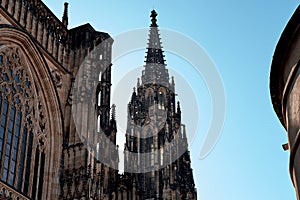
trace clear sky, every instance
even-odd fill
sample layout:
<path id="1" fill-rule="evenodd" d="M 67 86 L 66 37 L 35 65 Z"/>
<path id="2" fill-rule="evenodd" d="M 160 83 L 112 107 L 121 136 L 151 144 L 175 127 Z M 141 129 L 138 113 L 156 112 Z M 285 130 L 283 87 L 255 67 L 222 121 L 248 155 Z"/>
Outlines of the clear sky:
<path id="1" fill-rule="evenodd" d="M 198 193 L 198 199 L 205 200 L 271 200 L 295 199 L 295 193 L 288 172 L 288 161 L 289 153 L 283 151 L 281 145 L 287 142 L 286 133 L 276 116 L 272 107 L 269 92 L 269 75 L 271 62 L 275 47 L 282 32 L 288 21 L 298 5 L 298 1 L 294 0 L 285 1 L 281 0 L 266 1 L 258 0 L 246 1 L 234 0 L 220 1 L 212 0 L 208 1 L 202 0 L 179 1 L 173 0 L 119 0 L 103 1 L 99 0 L 75 1 L 69 0 L 69 28 L 89 22 L 96 30 L 108 32 L 113 38 L 122 33 L 139 28 L 147 28 L 150 23 L 149 14 L 154 7 L 158 13 L 158 23 L 161 28 L 174 30 L 193 39 L 203 48 L 213 61 L 221 76 L 225 90 L 226 98 L 226 116 L 221 136 L 212 152 L 204 159 L 199 159 L 200 149 L 211 118 L 211 100 L 203 77 L 196 80 L 193 79 L 193 74 L 182 75 L 186 81 L 176 77 L 176 72 L 181 73 L 191 68 L 190 64 L 175 56 L 166 52 L 166 60 L 171 72 L 175 77 L 178 99 L 182 102 L 183 122 L 189 127 L 188 131 L 193 132 L 192 126 L 198 126 L 196 136 L 190 140 L 190 147 L 195 180 Z M 125 55 L 114 63 L 113 90 L 118 90 L 118 83 L 122 82 L 122 73 L 138 69 L 136 77 L 140 76 L 140 68 L 136 67 L 143 65 L 145 49 Z M 196 111 L 188 105 L 189 96 L 184 96 L 182 86 L 187 82 L 194 92 L 198 107 Z M 44 1 L 60 19 L 63 11 L 63 1 L 59 0 Z M 126 114 L 122 110 L 122 106 L 117 104 L 117 115 L 126 118 Z M 132 89 L 128 89 L 123 101 L 125 106 L 128 102 Z M 131 88 L 136 84 L 136 79 L 126 85 Z M 122 125 L 120 125 L 118 134 L 122 137 Z M 199 114 L 199 120 L 195 122 L 192 118 L 198 118 L 195 113 Z M 164 45 L 164 36 L 162 40 Z"/>

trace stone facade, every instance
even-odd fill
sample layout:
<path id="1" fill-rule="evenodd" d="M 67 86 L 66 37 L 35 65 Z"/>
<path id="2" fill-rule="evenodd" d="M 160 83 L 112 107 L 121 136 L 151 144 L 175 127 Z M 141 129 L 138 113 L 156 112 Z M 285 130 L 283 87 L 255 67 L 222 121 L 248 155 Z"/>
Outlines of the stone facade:
<path id="1" fill-rule="evenodd" d="M 153 166 L 157 166 L 156 171 L 127 172 L 119 175 L 118 169 L 119 161 L 116 140 L 117 129 L 115 117 L 115 106 L 110 103 L 111 83 L 111 54 L 113 40 L 107 33 L 96 31 L 89 23 L 68 30 L 68 6 L 66 2 L 62 20 L 58 19 L 41 0 L 0 0 L 0 141 L 0 198 L 7 199 L 96 199 L 196 199 L 197 195 L 194 183 L 184 125 L 181 124 L 181 113 L 179 103 L 176 108 L 174 79 L 169 84 L 169 75 L 165 65 L 156 22 L 156 12 L 152 11 L 152 20 L 146 64 L 141 83 L 133 94 L 129 107 L 129 113 L 133 113 L 139 108 L 138 115 L 128 116 L 129 124 L 126 136 L 125 152 L 143 153 L 148 152 L 156 162 L 151 164 L 151 160 L 145 160 Z M 165 111 L 167 123 L 161 126 L 158 137 L 151 137 L 151 142 L 146 142 L 138 136 L 133 139 L 130 135 L 136 125 L 146 126 L 152 117 L 146 113 Z M 141 163 L 128 159 L 125 163 L 125 169 L 132 166 L 141 166 Z M 164 152 L 161 148 L 172 142 L 174 147 Z M 172 160 L 164 166 L 158 164 L 158 160 L 168 159 Z M 173 160 L 170 158 L 183 147 L 182 153 Z M 150 154 L 155 150 L 161 151 L 160 155 Z M 105 158 L 99 162 L 99 153 Z M 132 144 L 131 139 L 142 142 Z M 160 118 L 153 120 L 159 122 Z M 134 149 L 138 145 L 139 149 Z"/>
<path id="2" fill-rule="evenodd" d="M 270 93 L 274 109 L 281 123 L 287 131 L 288 143 L 283 145 L 284 150 L 290 150 L 290 155 L 289 168 L 291 179 L 296 191 L 297 199 L 300 199 L 299 193 L 300 191 L 300 150 L 299 146 L 300 138 L 300 98 L 300 78 L 299 74 L 300 58 L 300 7 L 298 7 L 286 26 L 280 38 L 275 50 L 272 63 L 270 77 Z"/>

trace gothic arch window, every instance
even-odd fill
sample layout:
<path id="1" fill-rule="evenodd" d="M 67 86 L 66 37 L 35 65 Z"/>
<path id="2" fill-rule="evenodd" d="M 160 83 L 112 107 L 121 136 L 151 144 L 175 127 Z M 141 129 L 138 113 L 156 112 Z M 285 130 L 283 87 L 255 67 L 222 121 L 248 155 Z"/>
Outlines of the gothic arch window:
<path id="1" fill-rule="evenodd" d="M 100 133 L 101 131 L 101 127 L 100 124 L 101 126 L 100 116 L 101 115 L 97 115 L 97 132 Z"/>
<path id="2" fill-rule="evenodd" d="M 161 87 L 160 89 L 159 87 L 158 94 L 158 108 L 162 110 L 166 109 L 165 108 L 165 103 L 167 99 L 166 98 L 166 91 L 165 89 Z"/>
<path id="3" fill-rule="evenodd" d="M 158 109 L 164 109 L 164 95 L 162 91 L 159 91 L 158 94 Z"/>
<path id="4" fill-rule="evenodd" d="M 102 79 L 102 78 L 103 72 L 102 74 L 103 70 L 103 67 L 104 69 L 103 64 L 100 64 L 100 69 L 98 79 L 99 83 Z M 101 54 L 100 53 L 99 59 L 102 60 L 103 58 L 102 59 L 103 55 Z"/>
<path id="5" fill-rule="evenodd" d="M 154 102 L 154 92 L 152 88 L 147 88 L 146 91 L 145 95 L 146 103 L 147 104 L 146 107 L 151 108 L 149 107 L 153 106 Z"/>
<path id="6" fill-rule="evenodd" d="M 16 47 L 0 45 L 0 164 L 0 179 L 9 185 L 14 187 L 35 199 L 41 199 L 43 188 L 43 182 L 45 162 L 45 153 L 44 151 L 46 138 L 45 134 L 46 130 L 46 120 L 43 111 L 43 107 L 35 94 L 34 82 L 33 82 L 29 72 L 20 50 Z M 28 185 L 35 183 L 32 188 Z"/>
<path id="7" fill-rule="evenodd" d="M 102 122 L 100 121 L 104 119 L 102 117 L 101 119 L 101 114 L 103 111 L 101 109 L 101 105 L 103 100 L 102 97 L 103 99 L 102 91 L 101 78 L 102 74 L 100 70 L 99 76 L 99 80 L 96 91 L 96 101 L 97 117 L 97 127 L 96 131 L 99 132 L 101 132 L 101 123 L 104 123 Z"/>
<path id="8" fill-rule="evenodd" d="M 100 106 L 101 106 L 101 103 L 102 93 L 100 88 L 98 92 L 96 99 L 97 97 L 97 105 Z"/>

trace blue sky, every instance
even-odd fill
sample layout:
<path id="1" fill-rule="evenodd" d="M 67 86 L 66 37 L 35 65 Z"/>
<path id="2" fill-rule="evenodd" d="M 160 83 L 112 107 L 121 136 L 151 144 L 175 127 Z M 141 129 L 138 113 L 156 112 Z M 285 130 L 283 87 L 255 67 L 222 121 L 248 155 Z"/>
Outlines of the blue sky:
<path id="1" fill-rule="evenodd" d="M 195 80 L 191 77 L 188 82 L 193 91 L 197 93 L 196 98 L 200 110 L 199 115 L 198 131 L 191 142 L 192 162 L 198 195 L 198 199 L 205 200 L 267 200 L 297 199 L 288 172 L 288 159 L 289 153 L 282 150 L 281 145 L 287 142 L 286 134 L 275 114 L 272 107 L 269 92 L 269 75 L 272 58 L 276 44 L 285 26 L 298 5 L 297 1 L 293 0 L 287 1 L 280 0 L 268 1 L 255 0 L 249 1 L 229 0 L 225 1 L 205 0 L 176 1 L 166 0 L 138 0 L 120 1 L 114 0 L 108 1 L 91 0 L 87 1 L 69 1 L 69 28 L 89 22 L 96 30 L 108 32 L 112 37 L 116 37 L 121 33 L 139 28 L 147 28 L 150 23 L 149 14 L 154 7 L 158 13 L 158 23 L 160 28 L 171 29 L 189 37 L 198 43 L 212 59 L 222 78 L 226 96 L 226 116 L 221 137 L 212 152 L 204 159 L 199 159 L 200 148 L 211 117 L 211 102 L 207 87 L 202 79 Z M 114 63 L 114 88 L 117 89 L 118 82 L 122 79 L 120 72 L 133 70 L 142 65 L 144 60 L 144 50 L 134 52 L 123 57 Z M 194 126 L 191 116 L 196 116 L 190 111 L 187 98 L 182 96 L 179 88 L 178 97 L 182 103 L 183 121 L 188 126 Z M 168 65 L 181 73 L 180 68 L 190 69 L 189 63 L 167 52 L 166 57 Z M 61 18 L 64 0 L 44 1 L 57 16 Z M 132 90 L 128 90 L 128 97 L 124 97 L 124 105 L 128 103 L 128 98 Z M 180 88 L 182 82 L 180 77 L 175 86 Z M 117 104 L 117 114 L 123 115 L 120 110 Z M 132 88 L 134 84 L 127 84 Z M 124 134 L 120 130 L 118 134 Z"/>

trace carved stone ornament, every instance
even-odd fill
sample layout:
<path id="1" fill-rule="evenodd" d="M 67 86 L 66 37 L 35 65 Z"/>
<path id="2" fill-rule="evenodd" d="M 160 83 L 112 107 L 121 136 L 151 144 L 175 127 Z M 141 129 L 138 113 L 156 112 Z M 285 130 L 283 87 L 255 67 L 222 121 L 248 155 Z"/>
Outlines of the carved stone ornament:
<path id="1" fill-rule="evenodd" d="M 29 71 L 30 68 L 26 64 L 20 52 L 19 48 L 5 45 L 0 45 L 0 99 L 8 104 L 8 110 L 13 107 L 15 108 L 16 112 L 20 113 L 22 119 L 21 122 L 21 126 L 25 128 L 26 127 L 28 131 L 31 131 L 37 135 L 46 134 L 46 117 L 44 113 L 42 104 L 39 95 L 34 92 L 39 92 L 35 88 L 35 86 Z M 35 137 L 38 141 L 39 137 Z"/>
<path id="2" fill-rule="evenodd" d="M 56 70 L 56 69 L 52 71 L 51 74 L 54 81 L 54 83 L 57 88 L 61 88 L 62 86 L 62 77 L 58 70 Z"/>

